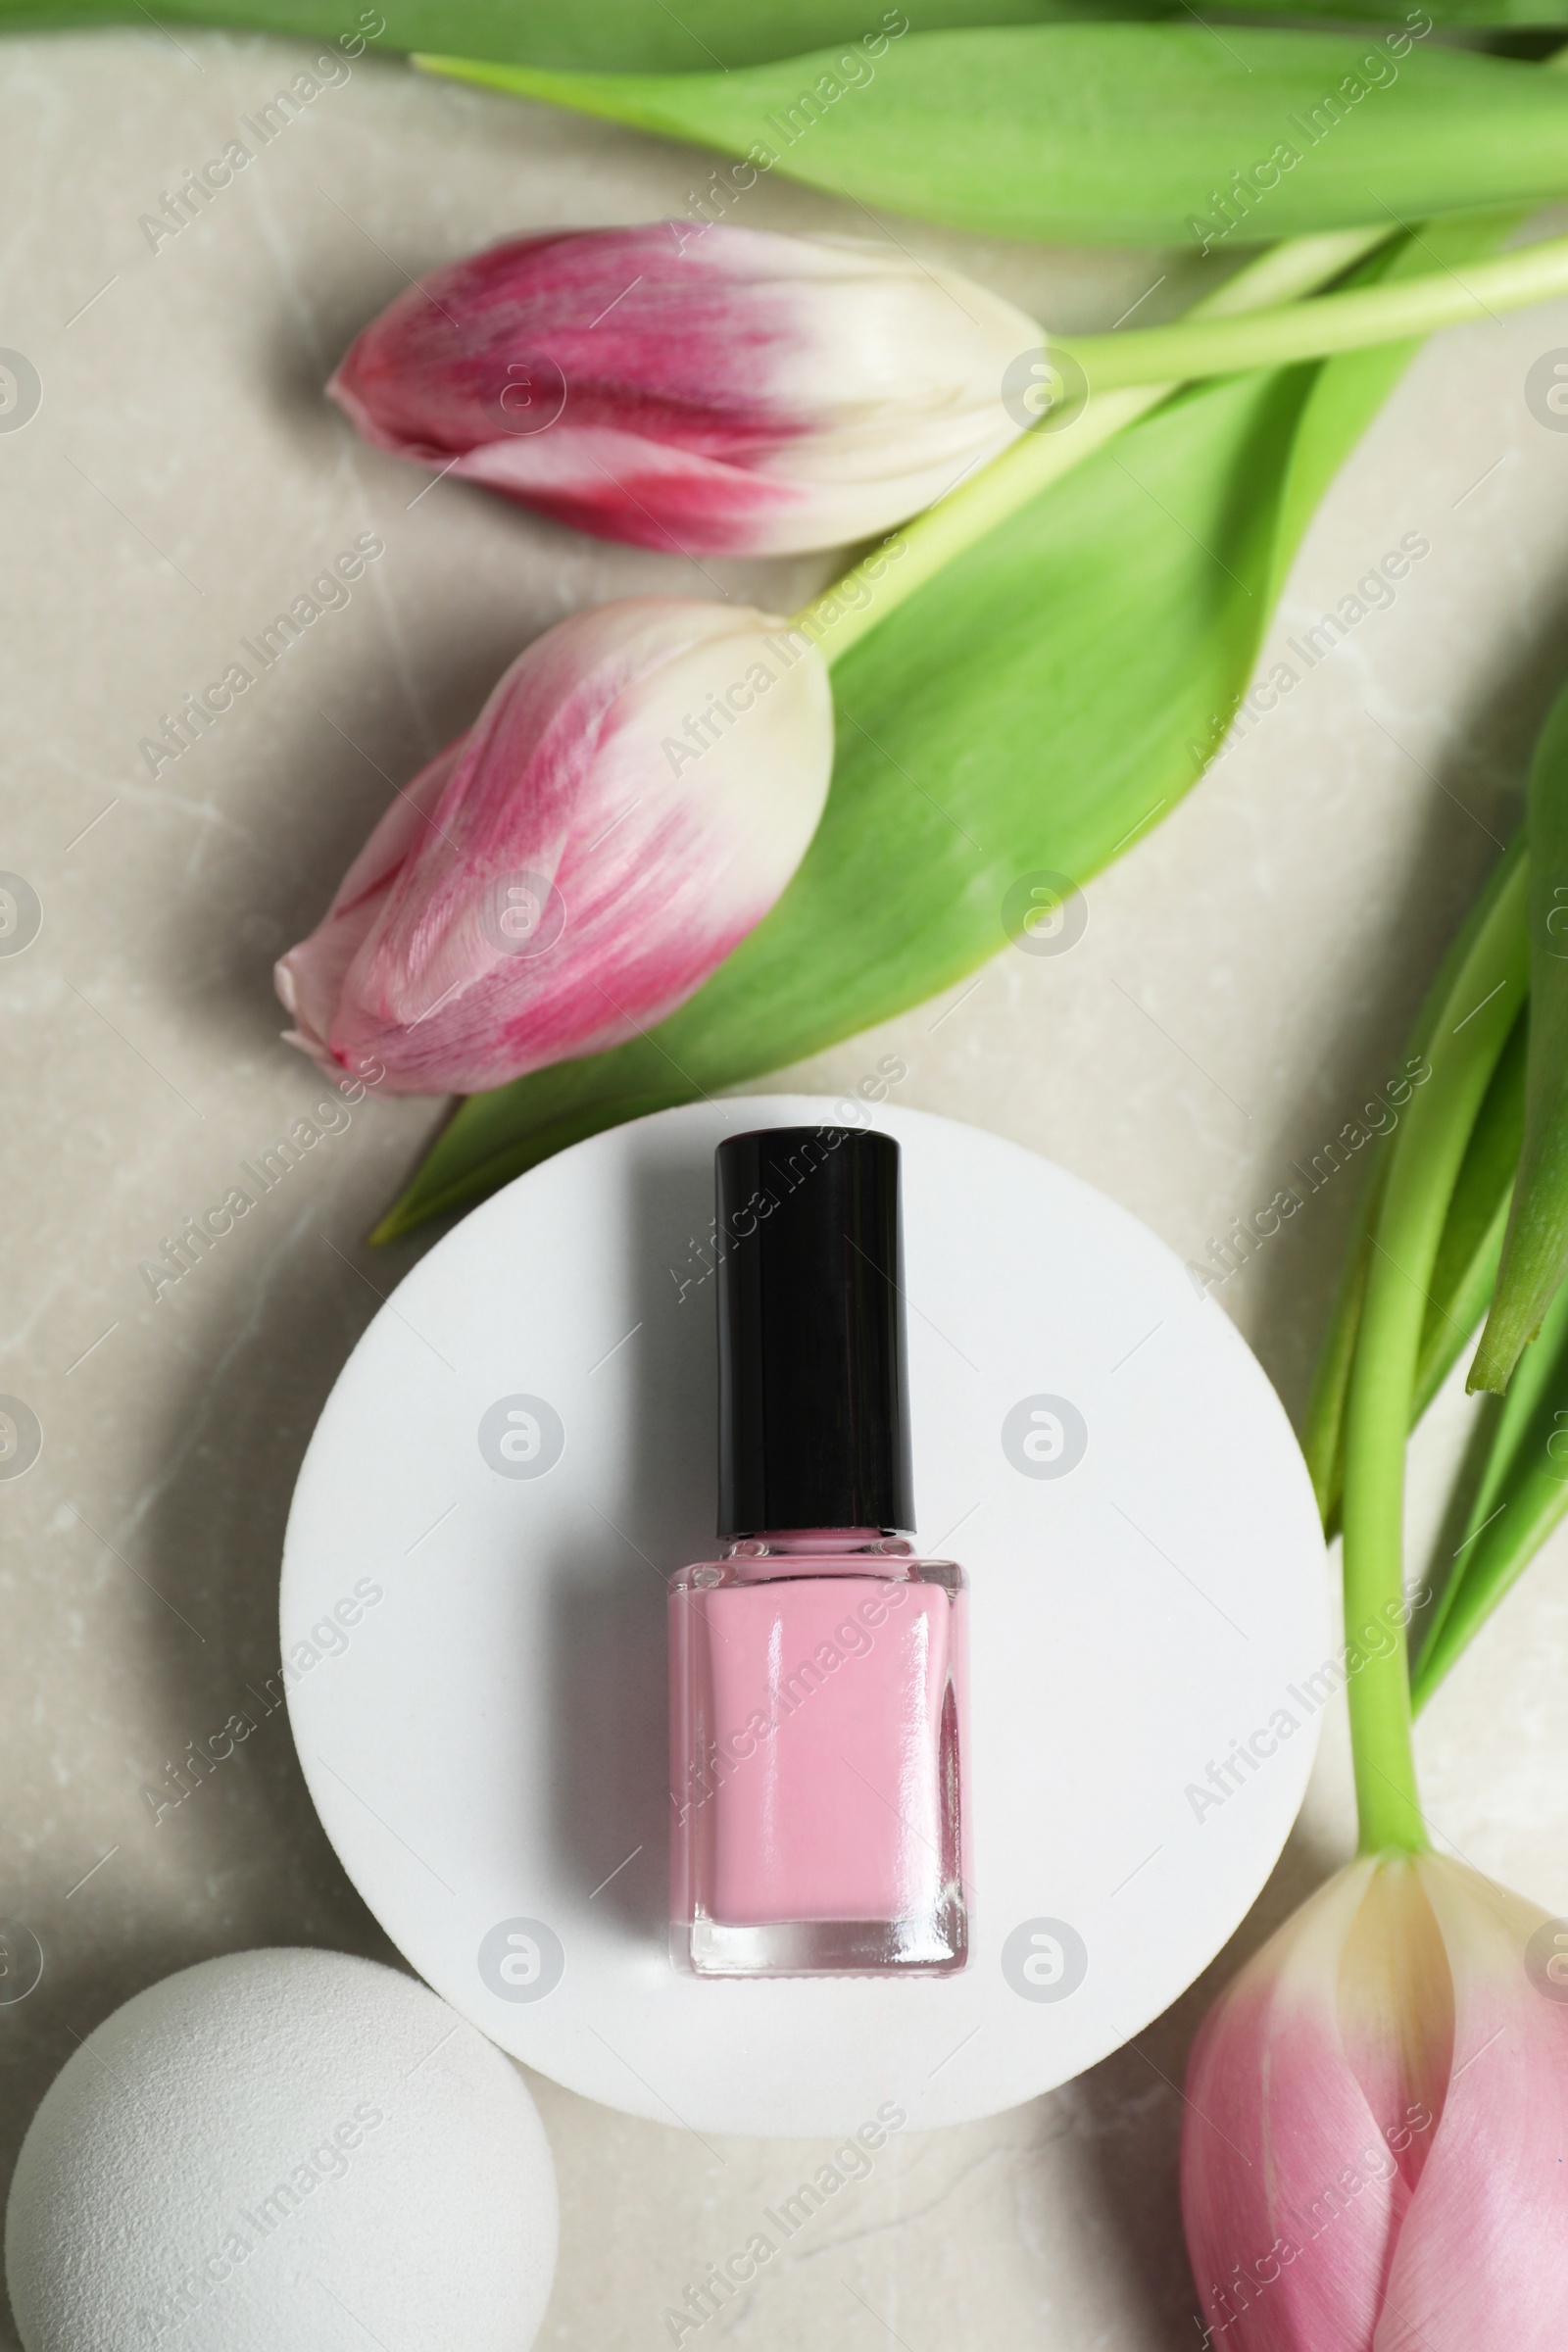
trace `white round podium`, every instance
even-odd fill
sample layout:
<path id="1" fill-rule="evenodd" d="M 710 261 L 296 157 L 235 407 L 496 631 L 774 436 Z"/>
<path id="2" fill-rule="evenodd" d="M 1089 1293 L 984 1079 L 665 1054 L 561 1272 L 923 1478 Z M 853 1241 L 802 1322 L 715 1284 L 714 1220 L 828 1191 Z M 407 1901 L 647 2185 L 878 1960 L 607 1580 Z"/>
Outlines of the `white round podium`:
<path id="1" fill-rule="evenodd" d="M 809 2135 L 851 2133 L 892 2106 L 912 2130 L 975 2119 L 1054 2088 L 1139 2032 L 1213 1958 L 1262 1887 L 1300 1803 L 1318 1728 L 1301 1684 L 1330 1654 L 1324 1547 L 1305 1467 L 1276 1396 L 1242 1339 L 1163 1243 L 1094 1189 L 1006 1141 L 947 1119 L 883 1105 L 866 1118 L 903 1146 L 906 1278 L 919 1547 L 959 1557 L 971 1578 L 970 1738 L 966 1789 L 974 1832 L 970 1961 L 953 1979 L 696 1981 L 667 1959 L 665 1577 L 714 1549 L 713 1148 L 749 1126 L 843 1123 L 847 1104 L 769 1095 L 684 1106 L 598 1136 L 539 1166 L 469 1215 L 409 1275 L 364 1335 L 324 1409 L 298 1482 L 285 1545 L 280 1625 L 293 1730 L 312 1795 L 345 1869 L 407 1959 L 447 2000 L 515 2057 L 597 2101 L 705 2133 Z"/>

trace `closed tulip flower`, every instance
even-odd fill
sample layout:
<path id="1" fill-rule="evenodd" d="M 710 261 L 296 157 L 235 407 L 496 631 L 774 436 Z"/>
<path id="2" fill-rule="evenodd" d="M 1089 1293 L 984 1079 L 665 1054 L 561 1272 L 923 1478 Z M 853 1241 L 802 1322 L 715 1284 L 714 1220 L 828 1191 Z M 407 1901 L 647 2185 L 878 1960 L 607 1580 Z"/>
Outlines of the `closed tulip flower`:
<path id="1" fill-rule="evenodd" d="M 832 760 L 832 702 L 822 656 L 787 624 L 751 609 L 653 597 L 608 605 L 558 624 L 511 664 L 471 729 L 432 761 L 382 816 L 318 929 L 278 962 L 275 985 L 296 1025 L 287 1036 L 331 1074 L 375 1072 L 391 1093 L 486 1090 L 545 1064 L 618 1044 L 681 1004 L 773 905 L 801 859 L 823 808 Z"/>
<path id="2" fill-rule="evenodd" d="M 395 454 L 489 486 L 578 528 L 669 552 L 777 554 L 841 544 L 883 532 L 929 505 L 1018 435 L 1030 413 L 1003 399 L 1004 372 L 1044 341 L 1023 312 L 954 271 L 916 262 L 892 245 L 713 225 L 697 235 L 670 222 L 515 239 L 435 271 L 398 297 L 355 341 L 327 388 L 364 434 Z"/>
<path id="3" fill-rule="evenodd" d="M 1458 1863 L 1424 1853 L 1362 1857 L 1322 1887 L 1248 1965 L 1205 2022 L 1189 2068 L 1182 2163 L 1184 2222 L 1209 2338 L 1241 2352 L 1561 2352 L 1568 2334 L 1568 1935 L 1538 1908 Z"/>

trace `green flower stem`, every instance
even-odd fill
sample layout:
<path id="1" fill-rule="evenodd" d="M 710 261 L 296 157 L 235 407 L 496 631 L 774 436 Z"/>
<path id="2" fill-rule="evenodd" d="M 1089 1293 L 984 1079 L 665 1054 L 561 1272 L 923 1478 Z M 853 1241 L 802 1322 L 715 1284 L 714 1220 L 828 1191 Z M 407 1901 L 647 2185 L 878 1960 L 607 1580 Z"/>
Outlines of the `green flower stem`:
<path id="1" fill-rule="evenodd" d="M 1337 1532 L 1344 1472 L 1345 1416 L 1373 1252 L 1372 1238 L 1384 1196 L 1387 1165 L 1386 1150 L 1371 1162 L 1356 1212 L 1356 1222 L 1343 1266 L 1301 1434 L 1301 1444 L 1327 1538 Z"/>
<path id="2" fill-rule="evenodd" d="M 1429 1291 L 1452 1193 L 1480 1106 L 1528 989 L 1526 919 L 1528 866 L 1521 839 L 1507 853 L 1500 885 L 1456 970 L 1427 1046 L 1432 1075 L 1413 1097 L 1388 1160 L 1385 1190 L 1375 1224 L 1346 1414 L 1343 1514 L 1346 1640 L 1356 1647 L 1363 1629 L 1378 1636 L 1348 1682 L 1361 1852 L 1423 1851 L 1427 1842 L 1415 1781 L 1406 1644 L 1397 1621 L 1404 1597 L 1403 1520 L 1405 1446 Z M 1387 1628 L 1398 1636 L 1386 1654 L 1377 1654 Z"/>
<path id="3" fill-rule="evenodd" d="M 1522 1123 L 1521 1024 L 1517 1025 L 1470 1140 L 1451 1201 L 1431 1284 L 1409 1418 L 1412 1432 L 1421 1421 L 1488 1309 L 1499 1261 Z M 1338 1532 L 1344 1462 L 1344 1416 L 1373 1248 L 1372 1237 L 1382 1200 L 1385 1160 L 1372 1167 L 1345 1264 L 1300 1440 L 1328 1537 Z M 1501 1102 L 1494 1120 L 1491 1096 L 1518 1097 L 1516 1118 L 1512 1102 Z"/>
<path id="4" fill-rule="evenodd" d="M 1434 1268 L 1411 1411 L 1412 1427 L 1434 1396 L 1484 1314 L 1501 1238 L 1500 1227 L 1486 1237 L 1456 1232 L 1457 1223 L 1477 1224 L 1480 1204 L 1490 1201 L 1483 1224 L 1495 1225 L 1500 1201 L 1504 1215 L 1518 1151 L 1523 1102 L 1512 1103 L 1494 1082 L 1480 1115 L 1490 1126 L 1472 1133 L 1452 1197 Z M 1300 1439 L 1328 1535 L 1337 1531 L 1344 1469 L 1345 1414 L 1373 1250 L 1372 1237 L 1383 1202 L 1389 1159 L 1398 1131 L 1396 1127 L 1375 1142 Z M 1438 969 L 1406 1043 L 1407 1061 L 1426 1056 L 1459 974 L 1512 871 L 1502 861 L 1494 869 Z"/>
<path id="5" fill-rule="evenodd" d="M 1191 378 L 1296 363 L 1378 343 L 1423 336 L 1448 325 L 1544 301 L 1568 292 L 1568 239 L 1558 237 L 1471 265 L 1464 275 L 1442 270 L 1385 285 L 1362 287 L 1209 323 L 1179 322 L 1123 334 L 1067 340 L 1054 347 L 1082 367 L 1093 393 L 1158 378 Z"/>
<path id="6" fill-rule="evenodd" d="M 1178 388 L 1179 375 L 1168 382 L 1125 380 L 1129 388 L 1107 393 L 1059 429 L 1031 429 L 969 481 L 886 540 L 794 616 L 790 625 L 815 640 L 830 664 L 953 560 Z M 1216 318 L 1309 292 L 1333 280 L 1389 239 L 1389 229 L 1332 232 L 1290 240 L 1264 252 L 1189 311 L 1189 318 Z"/>

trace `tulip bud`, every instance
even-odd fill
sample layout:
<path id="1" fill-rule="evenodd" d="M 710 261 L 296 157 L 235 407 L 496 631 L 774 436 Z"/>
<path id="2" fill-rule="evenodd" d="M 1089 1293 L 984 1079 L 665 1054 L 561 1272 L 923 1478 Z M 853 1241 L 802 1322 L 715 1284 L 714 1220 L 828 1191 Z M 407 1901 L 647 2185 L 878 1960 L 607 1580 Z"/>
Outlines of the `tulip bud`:
<path id="1" fill-rule="evenodd" d="M 932 503 L 1015 437 L 1030 416 L 1004 406 L 1002 379 L 1010 363 L 1042 346 L 1042 331 L 1021 311 L 964 277 L 877 243 L 713 225 L 698 233 L 671 222 L 513 240 L 434 272 L 402 294 L 355 341 L 327 388 L 364 434 L 397 455 L 484 483 L 577 528 L 669 552 L 777 554 L 836 545 L 882 533 Z"/>
<path id="2" fill-rule="evenodd" d="M 391 1093 L 470 1092 L 494 1087 L 547 1063 L 617 1045 L 681 1004 L 772 906 L 802 858 L 822 810 L 832 763 L 832 700 L 821 654 L 787 623 L 748 608 L 650 597 L 589 610 L 552 628 L 508 668 L 471 729 L 433 760 L 389 808 L 351 868 L 321 925 L 276 965 L 276 991 L 297 1024 L 287 1036 L 332 1076 L 376 1069 Z"/>
<path id="3" fill-rule="evenodd" d="M 1181 2185 L 1187 2238 L 1208 2336 L 1239 2352 L 1547 2352 L 1568 2338 L 1568 1934 L 1536 1907 L 1458 1863 L 1429 1854 L 1360 1859 L 1328 1882 L 1248 1965 L 1205 2021 L 1188 2069 Z"/>

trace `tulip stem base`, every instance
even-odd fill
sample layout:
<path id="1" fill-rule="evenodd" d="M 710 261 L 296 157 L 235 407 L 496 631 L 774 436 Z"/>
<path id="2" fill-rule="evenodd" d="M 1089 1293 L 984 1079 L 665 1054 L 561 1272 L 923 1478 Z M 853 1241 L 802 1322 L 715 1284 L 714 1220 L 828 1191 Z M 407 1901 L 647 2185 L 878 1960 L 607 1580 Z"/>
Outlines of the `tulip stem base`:
<path id="1" fill-rule="evenodd" d="M 1056 430 L 1049 416 L 970 479 L 881 544 L 794 616 L 790 625 L 815 642 L 830 664 L 956 558 L 1179 388 L 1179 371 L 1168 381 L 1128 381 L 1065 416 Z M 1331 282 L 1391 237 L 1388 227 L 1318 234 L 1283 242 L 1260 255 L 1192 309 L 1175 329 L 1153 331 L 1197 335 L 1187 320 L 1219 319 L 1256 309 L 1278 317 L 1269 307 Z M 1127 338 L 1115 336 L 1096 340 L 1119 346 Z"/>

